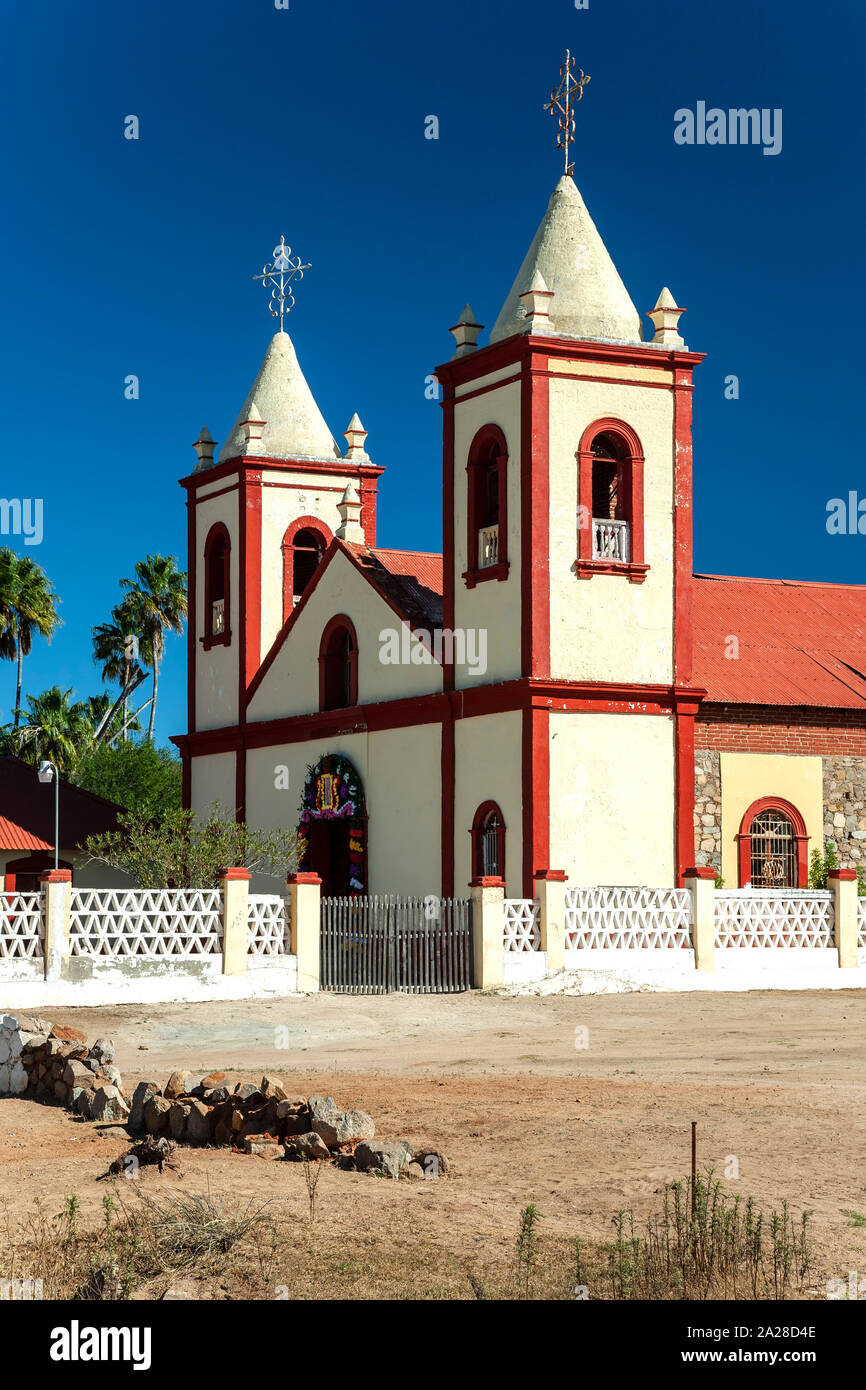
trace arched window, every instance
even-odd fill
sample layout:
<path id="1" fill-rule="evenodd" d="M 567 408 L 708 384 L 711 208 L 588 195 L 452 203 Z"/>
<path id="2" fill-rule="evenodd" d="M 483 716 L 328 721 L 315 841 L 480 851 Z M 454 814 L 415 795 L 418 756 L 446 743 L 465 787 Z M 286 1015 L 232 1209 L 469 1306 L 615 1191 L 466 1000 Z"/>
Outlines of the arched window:
<path id="1" fill-rule="evenodd" d="M 470 447 L 467 465 L 467 569 L 463 576 L 468 588 L 485 579 L 506 579 L 508 574 L 507 543 L 507 448 L 504 436 L 498 426 L 486 425 L 475 437 Z"/>
<path id="2" fill-rule="evenodd" d="M 622 574 L 632 582 L 643 582 L 649 567 L 644 562 L 643 479 L 644 456 L 639 439 L 632 429 L 621 421 L 607 419 L 597 421 L 584 432 L 577 455 L 579 471 L 578 488 L 578 554 L 576 569 L 577 577 L 590 578 L 596 573 Z"/>
<path id="3" fill-rule="evenodd" d="M 499 807 L 495 802 L 489 801 L 482 804 L 476 811 L 471 832 L 472 840 L 472 878 L 487 877 L 505 877 L 505 822 Z"/>
<path id="4" fill-rule="evenodd" d="M 202 641 L 205 649 L 221 644 L 228 645 L 231 638 L 230 615 L 230 555 L 231 547 L 229 533 L 221 522 L 211 527 L 206 540 L 204 554 L 204 634 Z"/>
<path id="5" fill-rule="evenodd" d="M 350 619 L 343 614 L 331 619 L 325 629 L 320 643 L 319 664 L 319 683 L 320 709 L 327 710 L 346 708 L 357 704 L 358 648 L 356 632 Z"/>
<path id="6" fill-rule="evenodd" d="M 751 805 L 743 818 L 737 838 L 739 853 L 739 883 L 741 887 L 749 884 L 754 888 L 796 888 L 808 886 L 808 836 L 803 818 L 794 806 L 779 798 L 764 798 Z"/>
<path id="7" fill-rule="evenodd" d="M 314 517 L 305 516 L 297 519 L 287 528 L 282 542 L 283 560 L 283 622 L 287 620 L 307 590 L 332 538 L 332 534 L 325 524 Z"/>

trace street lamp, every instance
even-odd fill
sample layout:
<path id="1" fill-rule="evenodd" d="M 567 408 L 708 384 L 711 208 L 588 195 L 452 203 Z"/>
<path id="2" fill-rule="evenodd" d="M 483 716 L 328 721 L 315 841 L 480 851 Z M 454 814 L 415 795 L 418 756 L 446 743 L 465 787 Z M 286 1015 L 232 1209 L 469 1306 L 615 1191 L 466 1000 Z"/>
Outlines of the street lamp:
<path id="1" fill-rule="evenodd" d="M 49 760 L 41 760 L 38 769 L 38 779 L 40 783 L 47 784 L 53 780 L 55 784 L 55 871 L 59 866 L 59 775 L 55 764 Z"/>

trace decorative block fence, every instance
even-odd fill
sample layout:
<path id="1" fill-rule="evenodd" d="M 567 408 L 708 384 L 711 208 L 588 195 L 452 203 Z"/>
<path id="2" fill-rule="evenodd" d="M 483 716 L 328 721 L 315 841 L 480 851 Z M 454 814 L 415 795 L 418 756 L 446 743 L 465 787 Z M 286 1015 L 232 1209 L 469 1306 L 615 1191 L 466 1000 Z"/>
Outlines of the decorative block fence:
<path id="1" fill-rule="evenodd" d="M 566 887 L 564 875 L 550 872 L 536 879 L 537 899 L 503 901 L 504 982 L 509 983 L 538 980 L 558 969 L 591 969 L 651 978 L 655 972 L 681 973 L 748 972 L 759 986 L 771 987 L 776 981 L 757 973 L 776 971 L 781 981 L 790 969 L 808 969 L 821 985 L 844 982 L 834 973 L 866 966 L 866 901 L 858 898 L 855 870 L 832 870 L 828 890 L 715 889 L 713 870 L 689 869 L 685 888 L 599 887 Z"/>
<path id="2" fill-rule="evenodd" d="M 716 890 L 712 869 L 689 869 L 685 888 L 569 887 L 564 873 L 549 870 L 536 876 L 534 899 L 508 899 L 501 878 L 473 879 L 469 899 L 449 906 L 460 915 L 460 970 L 441 971 L 439 957 L 456 947 L 443 934 L 449 904 L 437 899 L 418 900 L 417 907 L 438 902 L 437 932 L 412 928 L 410 949 L 394 987 L 420 992 L 473 986 L 484 988 L 541 980 L 567 970 L 592 972 L 630 988 L 644 980 L 661 989 L 834 986 L 866 984 L 866 901 L 859 901 L 854 870 L 832 870 L 828 890 Z M 217 890 L 77 890 L 67 870 L 46 874 L 41 892 L 0 894 L 0 982 L 5 1004 L 32 1009 L 47 1005 L 233 999 L 337 988 L 333 969 L 322 976 L 322 905 L 319 879 L 311 873 L 290 876 L 286 896 L 249 893 L 250 872 L 231 868 Z M 371 949 L 361 908 L 374 899 L 359 899 L 345 947 L 355 960 Z"/>
<path id="3" fill-rule="evenodd" d="M 77 889 L 68 870 L 44 875 L 42 892 L 0 894 L 0 987 L 7 984 L 6 1000 L 28 1009 L 47 1003 L 104 1003 L 108 997 L 119 1002 L 177 1002 L 199 998 L 234 998 L 294 992 L 298 987 L 297 956 L 291 941 L 291 896 L 249 894 L 250 873 L 244 869 L 232 869 L 217 889 Z"/>

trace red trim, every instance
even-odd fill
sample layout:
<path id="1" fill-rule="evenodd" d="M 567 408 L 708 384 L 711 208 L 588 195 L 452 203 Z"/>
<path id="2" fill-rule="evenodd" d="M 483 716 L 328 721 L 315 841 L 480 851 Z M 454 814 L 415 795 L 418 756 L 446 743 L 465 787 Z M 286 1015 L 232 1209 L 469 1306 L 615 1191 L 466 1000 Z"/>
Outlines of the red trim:
<path id="1" fill-rule="evenodd" d="M 502 877 L 492 876 L 478 876 L 470 879 L 469 887 L 500 887 L 505 888 L 505 881 Z"/>
<path id="2" fill-rule="evenodd" d="M 65 869 L 58 869 L 56 870 L 50 870 L 39 874 L 39 881 L 43 883 L 51 883 L 72 882 L 72 874 L 71 870 Z M 16 872 L 21 872 L 20 867 Z"/>
<path id="3" fill-rule="evenodd" d="M 673 397 L 674 418 L 673 496 L 672 501 L 674 528 L 674 681 L 685 685 L 692 679 L 693 659 L 693 525 L 692 438 L 691 428 L 692 412 L 692 369 L 688 365 L 675 368 L 675 381 Z"/>
<path id="4" fill-rule="evenodd" d="M 509 567 L 507 549 L 508 539 L 507 522 L 508 454 L 507 442 L 501 429 L 496 424 L 485 424 L 476 433 L 469 448 L 466 467 L 467 505 L 467 526 L 466 545 L 467 569 L 463 576 L 468 588 L 483 580 L 495 578 L 500 580 L 507 578 Z M 498 564 L 484 569 L 479 566 L 478 539 L 481 498 L 481 490 L 484 485 L 484 475 L 492 462 L 497 468 Z M 491 457 L 493 447 L 497 452 Z"/>
<path id="5" fill-rule="evenodd" d="M 186 500 L 187 512 L 187 557 L 188 591 L 187 648 L 187 733 L 194 733 L 196 728 L 196 661 L 197 651 L 196 632 L 198 620 L 197 603 L 197 593 L 198 559 L 196 533 L 196 512 L 194 502 L 191 506 L 191 495 L 188 491 Z M 188 769 L 184 765 L 184 797 L 188 790 Z M 188 806 L 188 802 L 184 799 L 184 807 Z"/>
<path id="6" fill-rule="evenodd" d="M 260 470 L 248 470 L 244 477 L 243 500 L 242 558 L 244 562 L 242 588 L 245 621 L 241 650 L 243 654 L 239 695 L 239 707 L 245 720 L 246 691 L 261 663 L 261 603 L 262 581 L 261 551 L 262 499 Z"/>
<path id="7" fill-rule="evenodd" d="M 804 888 L 808 886 L 808 844 L 809 838 L 804 820 L 797 808 L 783 798 L 768 796 L 755 801 L 745 812 L 737 835 L 739 886 L 743 887 L 751 881 L 750 843 L 751 827 L 755 817 L 764 810 L 773 809 L 781 811 L 792 823 L 797 853 L 797 887 Z"/>
<path id="8" fill-rule="evenodd" d="M 549 386 L 546 374 L 547 357 L 526 352 L 521 388 L 521 671 L 524 676 L 546 676 L 550 670 L 549 494 Z"/>
<path id="9" fill-rule="evenodd" d="M 579 478 L 578 497 L 578 555 L 574 571 L 579 578 L 591 578 L 597 573 L 626 575 L 631 582 L 643 583 L 649 567 L 644 561 L 644 452 L 638 436 L 630 426 L 615 416 L 595 420 L 583 433 L 577 453 Z M 617 436 L 624 446 L 627 456 L 620 467 L 623 517 L 630 525 L 630 562 L 621 564 L 593 558 L 593 473 L 594 459 L 592 447 L 595 440 L 602 432 Z"/>
<path id="10" fill-rule="evenodd" d="M 306 515 L 297 518 L 289 524 L 284 534 L 282 542 L 283 564 L 283 602 L 282 606 L 283 616 L 283 623 L 287 622 L 293 611 L 294 583 L 294 538 L 300 530 L 314 530 L 323 540 L 322 561 L 333 538 L 333 533 L 327 525 L 317 517 Z"/>
<path id="11" fill-rule="evenodd" d="M 531 897 L 536 864 L 546 864 L 549 859 L 549 791 L 550 765 L 549 742 L 549 710 L 547 705 L 534 705 L 523 710 L 522 728 L 522 896 Z"/>
<path id="12" fill-rule="evenodd" d="M 559 882 L 564 882 L 568 881 L 568 875 L 563 870 L 543 869 L 537 869 L 534 874 L 534 880 L 538 881 Z"/>
<path id="13" fill-rule="evenodd" d="M 297 872 L 287 874 L 286 879 L 287 885 L 296 884 L 304 884 L 321 885 L 322 881 L 321 877 L 313 872 Z"/>
<path id="14" fill-rule="evenodd" d="M 262 455 L 249 454 L 235 456 L 209 469 L 194 473 L 179 480 L 180 485 L 191 491 L 196 491 L 204 484 L 209 484 L 223 477 L 240 472 L 243 468 L 252 465 L 260 472 L 263 467 L 272 472 L 295 473 L 299 472 L 376 479 L 385 471 L 384 467 L 368 463 L 360 464 L 344 458 L 331 460 L 299 459 L 278 459 Z M 207 495 L 197 499 L 203 502 L 209 500 Z"/>
<path id="15" fill-rule="evenodd" d="M 473 588 L 479 583 L 491 580 L 501 581 L 507 579 L 510 571 L 510 563 L 507 562 L 484 568 L 464 571 L 461 576 L 464 580 L 467 589 Z"/>
<path id="16" fill-rule="evenodd" d="M 455 868 L 455 798 L 456 776 L 456 743 L 454 701 L 449 697 L 444 706 L 442 718 L 440 762 L 441 776 L 441 825 L 442 897 L 449 898 L 454 896 Z"/>
<path id="17" fill-rule="evenodd" d="M 694 878 L 706 881 L 715 880 L 717 871 L 714 868 L 705 866 L 691 866 L 684 869 L 683 878 Z"/>
<path id="18" fill-rule="evenodd" d="M 246 867 L 232 867 L 225 870 L 220 876 L 220 880 L 237 881 L 243 880 L 250 881 L 252 876 L 251 872 Z"/>
<path id="19" fill-rule="evenodd" d="M 472 686 L 458 692 L 442 692 L 360 704 L 351 710 L 323 711 L 248 723 L 243 727 L 243 739 L 248 748 L 264 747 L 283 742 L 291 743 L 349 732 L 388 730 L 444 721 L 452 699 L 454 719 L 521 710 L 534 706 L 556 712 L 583 712 L 669 715 L 673 709 L 695 714 L 704 692 L 667 687 L 518 679 L 487 686 Z M 230 751 L 240 746 L 241 730 L 235 725 L 171 738 L 179 748 L 197 756 Z"/>
<path id="20" fill-rule="evenodd" d="M 643 583 L 650 567 L 646 565 L 637 565 L 630 563 L 621 563 L 599 560 L 587 561 L 577 557 L 575 564 L 575 573 L 578 578 L 588 579 L 598 574 L 625 576 L 633 583 Z"/>
<path id="21" fill-rule="evenodd" d="M 453 631 L 455 620 L 455 534 L 454 517 L 455 495 L 455 427 L 453 390 L 450 383 L 444 386 L 443 411 L 443 624 L 445 630 Z M 446 661 L 443 670 L 444 690 L 449 691 L 454 689 L 455 679 L 453 661 Z M 451 840 L 453 857 L 453 823 Z"/>
<path id="22" fill-rule="evenodd" d="M 674 863 L 677 874 L 677 883 L 681 886 L 685 868 L 694 856 L 695 848 L 694 816 L 695 788 L 695 705 L 679 704 L 675 710 L 675 789 Z"/>
<path id="23" fill-rule="evenodd" d="M 318 659 L 319 683 L 319 703 L 320 711 L 332 712 L 356 707 L 358 702 L 358 642 L 356 630 L 351 619 L 346 614 L 337 614 L 331 618 L 324 628 L 320 641 Z M 329 703 L 330 696 L 329 687 L 330 680 L 328 663 L 334 657 L 330 650 L 334 637 L 340 633 L 348 633 L 351 639 L 350 662 L 349 700 L 347 705 L 334 705 Z"/>
<path id="24" fill-rule="evenodd" d="M 841 881 L 856 881 L 858 878 L 857 870 L 848 868 L 828 869 L 828 879 L 832 881 L 838 880 Z"/>
<path id="25" fill-rule="evenodd" d="M 505 882 L 506 860 L 506 824 L 499 805 L 495 801 L 489 800 L 481 804 L 476 810 L 470 832 L 471 838 L 471 868 L 473 884 L 491 884 L 495 882 Z M 499 820 L 497 831 L 497 842 L 500 873 L 498 877 L 483 877 L 482 837 L 484 830 L 484 823 L 491 814 L 496 814 Z"/>
<path id="26" fill-rule="evenodd" d="M 216 522 L 211 526 L 206 538 L 203 555 L 204 573 L 204 608 L 203 621 L 204 635 L 199 639 L 205 651 L 219 645 L 229 646 L 231 642 L 231 536 L 224 522 Z M 212 630 L 212 604 L 216 601 L 213 596 L 213 578 L 211 570 L 211 555 L 218 543 L 223 544 L 222 569 L 222 582 L 224 606 L 224 632 L 215 635 Z"/>

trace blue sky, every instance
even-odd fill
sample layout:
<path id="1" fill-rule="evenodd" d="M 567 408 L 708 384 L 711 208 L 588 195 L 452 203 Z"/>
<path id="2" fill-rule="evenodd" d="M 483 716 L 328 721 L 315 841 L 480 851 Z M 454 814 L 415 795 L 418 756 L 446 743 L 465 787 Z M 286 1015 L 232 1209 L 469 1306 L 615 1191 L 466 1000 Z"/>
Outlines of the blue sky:
<path id="1" fill-rule="evenodd" d="M 388 470 L 380 483 L 379 543 L 438 550 L 441 536 L 441 409 L 424 397 L 425 376 L 453 350 L 448 328 L 468 298 L 480 321 L 491 327 L 560 173 L 553 120 L 542 110 L 567 45 L 593 79 L 578 114 L 575 178 L 638 309 L 651 308 L 663 283 L 689 311 L 680 324 L 688 345 L 709 355 L 695 376 L 695 567 L 701 571 L 863 582 L 866 537 L 827 534 L 827 500 L 866 486 L 859 436 L 863 395 L 863 115 L 853 106 L 864 72 L 864 18 L 847 0 L 813 4 L 752 0 L 683 6 L 680 0 L 593 0 L 581 11 L 569 0 L 361 4 L 343 0 L 294 0 L 282 11 L 270 0 L 88 0 L 88 5 L 8 0 L 2 5 L 3 227 L 4 308 L 0 360 L 5 407 L 1 495 L 44 498 L 44 543 L 26 549 L 47 569 L 62 597 L 63 630 L 25 662 L 26 691 L 58 683 L 86 696 L 101 688 L 89 636 L 119 597 L 118 581 L 150 550 L 185 557 L 185 510 L 178 482 L 196 461 L 190 445 L 204 422 L 222 442 L 248 390 L 275 326 L 253 279 L 281 235 L 312 264 L 288 324 L 319 405 L 338 439 L 356 409 L 369 432 L 368 450 Z M 674 111 L 697 105 L 783 109 L 783 149 L 675 144 Z M 184 730 L 185 644 L 171 640 L 160 684 L 159 739 Z M 14 693 L 13 666 L 0 670 L 0 720 L 8 719 Z M 123 139 L 126 115 L 140 117 L 140 140 Z M 123 399 L 127 374 L 140 377 L 140 399 Z M 423 138 L 427 115 L 439 116 L 439 140 Z M 739 400 L 724 399 L 727 375 L 739 377 Z"/>

